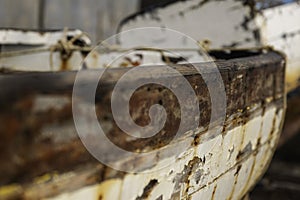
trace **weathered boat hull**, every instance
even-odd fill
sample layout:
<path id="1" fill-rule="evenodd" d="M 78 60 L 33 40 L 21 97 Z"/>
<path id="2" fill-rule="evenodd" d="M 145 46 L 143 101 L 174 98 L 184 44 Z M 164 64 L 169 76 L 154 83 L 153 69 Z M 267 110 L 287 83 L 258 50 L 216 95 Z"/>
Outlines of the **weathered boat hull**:
<path id="1" fill-rule="evenodd" d="M 200 74 L 191 65 L 175 65 L 174 69 L 180 72 L 193 88 L 199 100 L 200 116 L 199 127 L 192 129 L 186 123 L 187 131 L 178 138 L 173 139 L 177 126 L 182 119 L 177 116 L 180 106 L 172 97 L 172 93 L 162 86 L 150 84 L 139 88 L 135 93 L 130 104 L 131 114 L 138 123 L 145 124 L 149 122 L 148 113 L 151 105 L 158 102 L 165 107 L 168 118 L 165 127 L 152 138 L 140 140 L 134 139 L 117 128 L 110 109 L 111 93 L 116 82 L 130 68 L 116 69 L 108 69 L 102 78 L 102 87 L 98 88 L 96 95 L 96 112 L 100 123 L 105 124 L 107 137 L 117 145 L 129 151 L 137 152 L 153 150 L 155 153 L 148 157 L 138 156 L 123 158 L 106 148 L 109 161 L 117 165 L 132 166 L 141 173 L 120 172 L 103 165 L 92 157 L 78 138 L 72 115 L 72 93 L 76 72 L 24 72 L 18 73 L 10 72 L 1 74 L 0 79 L 1 90 L 0 94 L 1 100 L 0 129 L 1 139 L 1 153 L 0 198 L 5 199 L 41 199 L 45 198 L 60 199 L 79 199 L 83 197 L 93 199 L 216 199 L 224 198 L 239 199 L 243 197 L 265 171 L 275 149 L 281 131 L 285 110 L 285 60 L 280 54 L 273 52 L 260 53 L 247 57 L 216 62 L 224 83 L 227 101 L 226 106 L 226 116 L 224 126 L 216 126 L 209 130 L 211 105 L 209 92 Z M 85 70 L 85 85 L 99 82 L 93 70 Z M 175 88 L 180 82 L 176 74 L 164 74 Z M 92 113 L 78 106 L 78 110 L 86 119 L 90 119 Z M 163 72 L 161 67 L 150 66 L 144 69 L 158 74 Z M 174 154 L 170 150 L 182 146 L 188 147 L 178 155 Z M 85 95 L 74 96 L 78 102 L 86 102 Z M 84 129 L 91 127 L 88 120 L 80 126 Z M 138 78 L 128 81 L 127 85 L 135 85 Z M 96 141 L 92 133 L 85 136 L 91 141 Z M 192 116 L 186 116 L 188 121 L 193 121 Z M 206 66 L 207 62 L 197 65 Z M 211 78 L 216 75 L 211 73 Z"/>
<path id="2" fill-rule="evenodd" d="M 248 0 L 244 1 L 229 0 L 225 1 L 204 0 L 180 1 L 165 1 L 170 3 L 161 4 L 157 3 L 141 12 L 132 15 L 123 20 L 118 31 L 126 31 L 134 28 L 153 27 L 164 27 L 176 30 L 186 34 L 211 49 L 224 49 L 249 48 L 269 46 L 286 54 L 287 58 L 287 70 L 286 77 L 288 90 L 293 90 L 299 85 L 300 71 L 300 58 L 299 54 L 300 40 L 300 25 L 299 21 L 300 15 L 300 6 L 298 1 L 286 1 L 282 0 L 274 1 L 265 0 L 259 1 Z M 163 42 L 173 42 L 170 37 Z"/>
<path id="3" fill-rule="evenodd" d="M 65 70 L 79 70 L 82 66 L 81 62 L 92 49 L 88 42 L 77 42 L 83 37 L 80 32 L 73 33 L 71 37 L 61 31 L 59 36 L 44 45 L 46 49 L 25 55 L 7 51 L 0 56 L 1 66 L 7 69 L 0 76 L 1 96 L 0 133 L 2 135 L 1 152 L 0 198 L 7 199 L 21 198 L 26 199 L 142 199 L 241 199 L 255 184 L 267 168 L 277 144 L 285 114 L 285 86 L 290 91 L 298 84 L 297 80 L 299 76 L 297 46 L 299 39 L 297 18 L 275 34 L 274 24 L 278 24 L 278 17 L 288 19 L 291 13 L 296 16 L 300 13 L 296 3 L 265 9 L 258 10 L 251 1 L 179 1 L 173 4 L 137 14 L 126 19 L 121 25 L 119 30 L 126 30 L 143 26 L 169 27 L 182 32 L 200 41 L 201 45 L 217 60 L 224 60 L 216 62 L 224 83 L 226 98 L 226 113 L 224 125 L 217 123 L 223 116 L 218 116 L 210 123 L 212 106 L 209 92 L 202 78 L 190 64 L 172 66 L 181 73 L 193 88 L 199 100 L 199 127 L 192 127 L 188 122 L 184 133 L 174 140 L 174 135 L 182 118 L 178 117 L 180 106 L 170 91 L 159 85 L 148 85 L 141 87 L 135 92 L 130 104 L 130 114 L 138 125 L 148 125 L 151 104 L 161 104 L 166 110 L 168 119 L 165 126 L 153 138 L 143 139 L 132 138 L 119 129 L 113 118 L 111 107 L 111 97 L 114 86 L 120 77 L 131 68 L 122 69 L 118 67 L 138 66 L 144 64 L 147 55 L 152 53 L 158 64 L 170 64 L 163 59 L 159 52 L 137 49 L 138 57 L 143 59 L 136 61 L 134 57 L 113 63 L 117 69 L 106 71 L 96 94 L 96 112 L 100 124 L 104 124 L 106 134 L 113 143 L 130 152 L 154 152 L 147 156 L 139 155 L 124 157 L 105 147 L 104 142 L 95 137 L 91 120 L 93 113 L 88 109 L 95 102 L 89 102 L 83 94 L 72 96 L 76 72 L 61 72 Z M 89 69 L 107 67 L 107 62 L 120 55 L 121 51 L 144 44 L 142 40 L 123 38 L 119 37 L 120 49 L 110 49 L 110 45 L 104 52 L 93 52 L 87 57 L 83 66 Z M 100 146 L 107 153 L 106 159 L 115 166 L 124 166 L 136 169 L 137 173 L 116 170 L 97 161 L 86 148 L 78 137 L 78 128 L 89 131 L 80 138 Z M 161 43 L 173 48 L 189 48 L 185 40 L 175 41 L 170 37 L 162 37 Z M 85 70 L 82 85 L 97 84 L 98 79 L 94 75 L 101 70 Z M 285 58 L 278 53 L 266 49 L 261 51 L 252 48 L 271 45 L 287 54 L 287 68 L 285 68 Z M 171 73 L 164 76 L 174 87 L 178 87 L 182 79 Z M 74 124 L 74 114 L 74 98 L 77 103 L 75 110 L 81 114 L 85 120 L 83 124 Z M 166 73 L 159 67 L 151 66 L 145 69 L 145 73 L 158 74 Z M 198 47 L 187 51 L 190 59 L 196 53 L 196 61 L 201 61 Z M 133 87 L 142 77 L 137 77 L 125 83 Z M 211 15 L 211 9 L 213 14 L 218 13 L 218 17 L 210 17 L 210 21 L 193 19 L 205 19 Z M 251 48 L 251 51 L 237 51 L 232 48 Z M 183 146 L 187 147 L 178 154 L 172 152 Z M 216 24 L 224 26 L 222 37 Z M 187 114 L 185 121 L 189 122 L 196 120 Z M 155 40 L 156 34 L 149 34 L 145 37 Z M 210 50 L 218 48 L 231 49 L 226 51 Z M 36 48 L 30 41 L 24 45 Z M 210 76 L 213 81 L 216 74 L 211 72 Z M 40 71 L 36 72 L 13 72 L 16 71 Z M 185 104 L 191 105 L 186 97 Z M 82 101 L 88 107 L 81 107 Z M 203 62 L 200 66 L 210 65 Z"/>

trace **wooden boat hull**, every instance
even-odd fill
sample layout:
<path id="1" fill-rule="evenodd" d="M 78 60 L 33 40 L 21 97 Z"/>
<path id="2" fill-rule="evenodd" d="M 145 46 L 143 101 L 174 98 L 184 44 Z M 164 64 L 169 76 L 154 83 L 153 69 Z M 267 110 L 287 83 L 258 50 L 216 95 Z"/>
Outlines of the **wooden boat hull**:
<path id="1" fill-rule="evenodd" d="M 96 95 L 96 110 L 99 123 L 106 124 L 108 137 L 115 144 L 129 151 L 137 152 L 154 150 L 155 154 L 147 157 L 137 156 L 123 158 L 106 148 L 109 161 L 117 165 L 135 167 L 140 173 L 121 172 L 101 164 L 90 155 L 78 137 L 72 115 L 72 93 L 76 72 L 17 72 L 2 73 L 0 77 L 1 93 L 0 133 L 2 138 L 1 143 L 1 158 L 0 195 L 1 199 L 13 199 L 17 198 L 30 199 L 80 199 L 84 197 L 94 199 L 218 199 L 226 197 L 232 199 L 241 199 L 263 174 L 272 158 L 281 131 L 285 110 L 285 60 L 280 54 L 271 51 L 253 56 L 216 62 L 224 83 L 227 101 L 226 106 L 226 115 L 224 125 L 214 127 L 208 131 L 211 107 L 209 93 L 200 74 L 190 65 L 175 65 L 174 68 L 181 73 L 195 91 L 199 100 L 200 116 L 199 127 L 192 129 L 186 124 L 187 130 L 179 138 L 173 139 L 174 133 L 181 119 L 176 116 L 180 107 L 172 97 L 172 93 L 159 85 L 146 85 L 137 90 L 131 102 L 131 115 L 141 124 L 149 122 L 148 114 L 150 105 L 160 102 L 165 108 L 169 118 L 164 128 L 152 138 L 143 140 L 135 139 L 119 130 L 112 117 L 110 107 L 111 93 L 117 80 L 131 68 L 115 69 L 108 69 L 102 78 L 104 86 L 98 89 Z M 98 83 L 94 70 L 85 70 L 84 75 L 86 84 Z M 175 87 L 180 83 L 178 77 L 172 73 L 165 76 Z M 170 149 L 175 149 L 181 146 L 188 147 L 178 155 L 170 154 Z M 92 114 L 79 106 L 78 111 L 89 120 Z M 154 73 L 162 73 L 161 66 L 144 68 Z M 88 120 L 80 125 L 84 129 L 91 127 Z M 84 95 L 75 97 L 80 102 L 86 102 Z M 96 141 L 92 134 L 85 135 L 91 142 Z M 126 82 L 130 85 L 136 84 L 137 79 Z M 188 121 L 193 121 L 192 116 L 186 116 Z M 206 66 L 207 62 L 197 65 Z M 211 78 L 216 75 L 211 73 Z"/>
<path id="2" fill-rule="evenodd" d="M 87 150 L 78 136 L 72 113 L 72 95 L 76 72 L 64 71 L 81 69 L 81 61 L 91 49 L 88 42 L 78 46 L 75 42 L 69 43 L 72 48 L 62 48 L 56 44 L 58 38 L 43 45 L 49 49 L 34 54 L 11 56 L 7 53 L 0 56 L 1 66 L 9 70 L 0 75 L 1 95 L 0 134 L 2 135 L 1 152 L 0 198 L 7 199 L 23 198 L 30 199 L 151 199 L 242 199 L 264 173 L 271 159 L 279 138 L 285 113 L 285 87 L 290 91 L 297 86 L 299 75 L 297 48 L 299 41 L 297 16 L 278 31 L 278 20 L 291 20 L 290 15 L 298 16 L 300 7 L 295 3 L 258 10 L 251 0 L 244 4 L 239 1 L 179 1 L 172 4 L 163 6 L 131 16 L 123 21 L 119 30 L 148 26 L 169 27 L 180 31 L 200 41 L 203 47 L 210 50 L 210 54 L 221 60 L 216 62 L 223 79 L 227 101 L 225 121 L 222 126 L 214 125 L 212 129 L 208 129 L 211 107 L 210 95 L 200 75 L 188 64 L 174 66 L 188 81 L 197 94 L 201 113 L 198 127 L 191 127 L 187 122 L 185 133 L 178 138 L 173 138 L 181 119 L 178 115 L 180 106 L 171 93 L 161 86 L 149 85 L 139 88 L 136 92 L 131 103 L 131 114 L 136 122 L 145 125 L 149 122 L 150 105 L 158 103 L 166 108 L 168 119 L 166 126 L 151 139 L 136 140 L 121 131 L 113 119 L 110 104 L 113 87 L 120 77 L 131 68 L 122 69 L 118 67 L 144 64 L 142 59 L 139 63 L 125 62 L 115 63 L 117 68 L 107 70 L 103 78 L 104 87 L 99 87 L 96 96 L 96 111 L 99 122 L 105 125 L 108 138 L 115 144 L 129 151 L 135 152 L 154 151 L 150 156 L 139 156 L 123 157 L 107 149 L 107 159 L 116 166 L 125 166 L 135 168 L 139 173 L 119 171 L 98 162 Z M 94 54 L 86 59 L 85 85 L 98 82 L 92 69 L 106 67 L 106 60 L 118 55 L 113 52 L 102 54 Z M 76 110 L 83 115 L 86 120 L 79 128 L 92 131 L 92 123 L 88 120 L 93 117 L 86 107 L 77 106 Z M 262 51 L 253 48 L 270 45 L 287 54 L 286 59 L 278 53 L 266 49 Z M 173 74 L 167 74 L 166 79 L 176 87 L 182 81 Z M 251 52 L 236 53 L 240 58 L 234 58 L 235 48 L 252 48 Z M 180 44 L 166 38 L 165 43 L 186 48 L 184 41 Z M 159 67 L 152 66 L 147 69 L 152 73 L 164 73 Z M 85 134 L 84 138 L 91 142 L 98 141 L 92 134 Z M 179 154 L 171 154 L 172 150 L 183 146 L 187 147 Z M 136 42 L 120 38 L 122 47 Z M 84 95 L 74 96 L 77 102 L 86 102 Z M 218 13 L 218 17 L 209 17 L 210 22 L 195 19 L 205 19 L 212 14 Z M 229 53 L 211 50 L 211 49 L 230 49 Z M 60 41 L 68 42 L 64 34 L 60 33 Z M 167 64 L 159 55 L 153 55 L 161 62 Z M 137 78 L 126 83 L 135 86 Z M 185 121 L 193 121 L 192 116 L 187 115 Z M 38 71 L 17 73 L 13 70 Z M 219 29 L 223 26 L 223 33 L 221 38 Z M 100 139 L 99 146 L 106 146 Z M 52 74 L 48 71 L 60 71 Z M 215 74 L 211 73 L 212 81 Z M 201 66 L 208 65 L 202 62 Z M 48 62 L 51 58 L 53 63 Z"/>

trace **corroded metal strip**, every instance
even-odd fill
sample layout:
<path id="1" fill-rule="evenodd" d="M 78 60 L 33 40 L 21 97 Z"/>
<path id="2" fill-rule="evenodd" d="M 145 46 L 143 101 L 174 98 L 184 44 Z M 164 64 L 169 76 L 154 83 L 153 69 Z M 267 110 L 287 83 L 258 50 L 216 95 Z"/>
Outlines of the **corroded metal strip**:
<path id="1" fill-rule="evenodd" d="M 151 168 L 159 167 L 159 161 L 170 162 L 174 161 L 178 163 L 177 169 L 173 168 L 173 177 L 175 182 L 170 183 L 165 175 L 172 172 L 161 171 L 143 178 L 144 175 L 137 175 L 120 173 L 100 165 L 97 170 L 89 173 L 90 169 L 99 164 L 88 154 L 78 138 L 72 121 L 71 104 L 71 96 L 75 72 L 46 73 L 20 73 L 2 74 L 0 78 L 1 92 L 1 113 L 0 117 L 1 151 L 1 184 L 15 183 L 20 185 L 11 188 L 1 187 L 0 194 L 5 198 L 4 192 L 13 191 L 13 195 L 37 198 L 47 197 L 82 188 L 91 194 L 95 191 L 103 190 L 102 196 L 109 199 L 108 195 L 117 195 L 116 188 L 121 187 L 125 197 L 143 197 L 143 191 L 154 198 L 160 193 L 164 196 L 182 197 L 195 195 L 199 193 L 204 194 L 203 190 L 212 187 L 215 194 L 219 194 L 218 187 L 213 186 L 217 180 L 232 171 L 245 170 L 238 165 L 245 161 L 252 162 L 252 165 L 244 165 L 252 168 L 258 178 L 261 175 L 272 154 L 272 148 L 280 132 L 279 124 L 281 124 L 284 106 L 284 62 L 283 57 L 273 52 L 257 56 L 230 60 L 217 63 L 225 84 L 227 99 L 227 110 L 226 127 L 223 134 L 207 140 L 207 136 L 214 133 L 204 133 L 209 120 L 210 102 L 206 87 L 200 75 L 190 65 L 181 65 L 173 66 L 188 80 L 200 99 L 201 119 L 199 130 L 192 130 L 186 133 L 181 140 L 172 141 L 169 145 L 178 145 L 182 140 L 192 147 L 178 158 L 162 154 L 160 160 L 134 160 L 126 160 L 118 159 L 117 155 L 111 155 L 112 159 L 121 164 L 134 164 L 142 169 L 146 170 L 147 162 L 154 163 Z M 100 122 L 108 125 L 108 136 L 113 142 L 126 149 L 134 151 L 139 151 L 145 149 L 158 149 L 168 143 L 176 128 L 175 124 L 180 120 L 175 115 L 178 105 L 172 100 L 172 93 L 164 88 L 156 85 L 148 85 L 140 88 L 132 98 L 132 105 L 141 105 L 132 107 L 132 114 L 137 122 L 147 124 L 148 119 L 147 114 L 150 105 L 161 101 L 168 113 L 169 124 L 152 140 L 131 140 L 119 130 L 112 120 L 109 107 L 111 92 L 115 83 L 128 69 L 108 70 L 96 95 L 96 107 Z M 241 186 L 238 177 L 236 181 L 240 192 L 233 192 L 237 195 L 242 195 L 254 182 L 246 176 L 240 182 L 246 181 L 247 185 Z M 31 183 L 34 178 L 45 173 L 51 173 L 45 181 Z M 168 195 L 162 193 L 161 189 L 170 186 L 178 181 Z M 82 174 L 83 183 L 74 182 L 73 172 L 77 175 Z M 56 190 L 45 190 L 37 196 L 37 188 L 50 188 L 56 185 Z M 94 71 L 86 70 L 87 84 L 96 81 L 89 79 L 89 74 Z M 176 84 L 176 76 L 169 73 L 170 80 Z M 215 149 L 207 149 L 211 142 L 217 145 Z M 160 67 L 149 67 L 149 70 L 159 72 Z M 134 179 L 139 183 L 135 189 L 131 184 Z M 188 172 L 193 178 L 181 177 Z M 59 177 L 51 176 L 52 172 L 60 173 Z M 134 84 L 134 79 L 125 84 Z M 230 157 L 231 161 L 221 159 Z M 256 125 L 262 123 L 259 130 Z M 228 155 L 220 155 L 223 153 L 231 153 Z M 273 120 L 275 125 L 270 125 Z M 98 183 L 101 185 L 90 186 Z M 229 148 L 226 152 L 223 148 Z M 85 165 L 88 169 L 84 170 Z"/>

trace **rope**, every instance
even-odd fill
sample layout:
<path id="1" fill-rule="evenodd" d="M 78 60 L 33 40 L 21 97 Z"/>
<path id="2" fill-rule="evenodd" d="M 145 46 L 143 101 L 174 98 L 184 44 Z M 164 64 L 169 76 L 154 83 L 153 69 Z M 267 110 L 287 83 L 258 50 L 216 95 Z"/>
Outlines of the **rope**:
<path id="1" fill-rule="evenodd" d="M 63 45 L 58 42 L 58 43 L 49 47 L 43 48 L 37 48 L 25 50 L 21 50 L 8 52 L 4 52 L 0 53 L 0 58 L 11 57 L 20 56 L 30 54 L 37 54 L 42 52 L 53 51 L 51 52 L 61 51 L 62 47 L 68 52 L 75 51 L 91 51 L 96 47 L 80 47 L 75 45 L 71 45 L 73 46 L 63 44 Z M 175 48 L 159 49 L 144 47 L 127 48 L 113 47 L 105 47 L 103 50 L 99 49 L 99 53 L 123 52 L 127 52 L 131 50 L 155 51 L 199 51 L 199 49 L 195 48 Z"/>
<path id="2" fill-rule="evenodd" d="M 0 52 L 0 58 L 3 58 L 19 56 L 31 54 L 37 54 L 43 52 L 50 52 L 50 58 L 49 56 L 50 67 L 53 71 L 53 56 L 54 52 L 61 52 L 62 59 L 66 59 L 75 51 L 81 51 L 89 52 L 96 48 L 91 46 L 86 46 L 82 47 L 80 46 L 74 45 L 74 42 L 84 36 L 88 36 L 88 34 L 83 32 L 79 34 L 74 36 L 69 40 L 67 40 L 67 33 L 68 29 L 69 28 L 65 27 L 63 33 L 63 37 L 55 44 L 48 47 L 37 48 L 31 49 L 14 51 L 6 52 Z M 103 49 L 96 49 L 100 54 L 103 53 L 119 52 L 138 51 L 136 50 L 145 51 L 155 51 L 160 53 L 165 60 L 165 62 L 171 64 L 169 57 L 164 54 L 165 52 L 180 51 L 196 51 L 201 53 L 201 49 L 207 52 L 211 51 L 210 47 L 210 42 L 208 41 L 197 42 L 198 48 L 174 48 L 160 49 L 145 47 L 124 48 L 118 47 L 120 46 L 115 46 L 108 44 L 104 41 L 101 41 L 97 44 L 103 46 Z M 233 50 L 235 49 L 226 48 L 226 50 Z M 254 48 L 257 49 L 262 49 L 260 48 Z M 219 50 L 224 50 L 223 48 Z M 219 49 L 214 49 L 217 50 Z"/>
<path id="3" fill-rule="evenodd" d="M 68 28 L 65 27 L 64 30 L 62 39 L 57 42 L 58 43 L 50 46 L 51 47 L 46 47 L 30 49 L 21 50 L 6 52 L 0 52 L 0 58 L 20 56 L 30 54 L 37 54 L 43 52 L 50 52 L 51 58 L 54 52 L 66 52 L 68 55 L 75 51 L 82 51 L 91 52 L 96 47 L 90 46 L 81 47 L 73 44 L 75 41 L 83 36 L 89 37 L 88 34 L 83 32 L 79 34 L 74 36 L 69 40 L 67 40 L 67 34 Z M 202 41 L 198 41 L 197 46 L 199 47 L 193 48 L 170 48 L 160 49 L 145 47 L 126 48 L 122 48 L 116 45 L 112 45 L 108 44 L 104 41 L 101 41 L 96 44 L 104 47 L 96 50 L 101 54 L 102 53 L 121 52 L 119 53 L 137 50 L 146 51 L 157 51 L 162 53 L 169 51 L 169 52 L 174 51 L 194 51 L 201 52 L 200 50 L 202 49 L 207 52 L 213 50 L 217 51 L 232 50 L 237 50 L 236 48 L 232 48 L 212 49 L 210 47 L 210 41 L 206 40 Z M 250 49 L 261 49 L 265 47 L 256 47 Z M 53 63 L 53 59 L 50 63 Z M 250 50 L 249 48 L 246 50 Z M 245 49 L 238 49 L 243 50 Z"/>

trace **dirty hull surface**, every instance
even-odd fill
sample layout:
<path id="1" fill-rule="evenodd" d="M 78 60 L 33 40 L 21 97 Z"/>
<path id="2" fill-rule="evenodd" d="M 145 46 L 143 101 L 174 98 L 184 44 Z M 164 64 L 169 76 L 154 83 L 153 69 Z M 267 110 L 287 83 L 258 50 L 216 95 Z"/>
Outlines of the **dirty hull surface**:
<path id="1" fill-rule="evenodd" d="M 128 69 L 110 69 L 103 76 L 102 86 L 98 88 L 96 95 L 96 111 L 98 118 L 110 140 L 124 149 L 135 152 L 156 150 L 153 157 L 131 157 L 124 159 L 113 153 L 108 154 L 107 159 L 119 165 L 134 166 L 142 172 L 134 174 L 117 171 L 102 165 L 88 153 L 77 136 L 72 116 L 71 97 L 76 72 L 55 72 L 10 73 L 0 75 L 1 97 L 0 131 L 1 137 L 0 174 L 0 199 L 10 199 L 19 198 L 32 199 L 49 198 L 60 199 L 64 198 L 77 199 L 88 196 L 92 199 L 200 199 L 218 199 L 223 196 L 239 199 L 252 187 L 264 172 L 271 158 L 280 134 L 285 109 L 284 80 L 284 58 L 273 51 L 256 56 L 216 62 L 223 78 L 227 100 L 225 125 L 207 131 L 210 116 L 211 104 L 207 88 L 200 75 L 189 65 L 178 65 L 174 66 L 190 83 L 200 101 L 200 119 L 198 128 L 190 129 L 188 123 L 186 127 L 187 131 L 179 138 L 172 140 L 181 119 L 178 117 L 179 105 L 170 91 L 159 85 L 147 85 L 140 88 L 134 93 L 130 103 L 130 111 L 134 121 L 142 125 L 149 123 L 148 113 L 150 106 L 156 103 L 163 104 L 168 116 L 165 127 L 151 139 L 134 139 L 120 130 L 112 119 L 110 107 L 111 93 L 116 82 Z M 93 76 L 93 70 L 85 70 L 85 84 L 92 84 L 99 80 Z M 176 156 L 169 154 L 168 150 L 179 145 L 187 146 L 187 150 Z M 165 76 L 176 86 L 178 77 L 172 73 Z M 152 73 L 160 73 L 161 67 L 148 66 Z M 79 107 L 78 108 L 87 119 L 92 115 Z M 85 97 L 79 95 L 76 100 L 85 102 Z M 89 129 L 89 124 L 81 124 L 82 128 Z M 132 80 L 125 83 L 129 85 L 136 83 Z M 221 130 L 220 134 L 215 134 L 216 130 Z M 170 164 L 162 168 L 166 163 Z"/>

